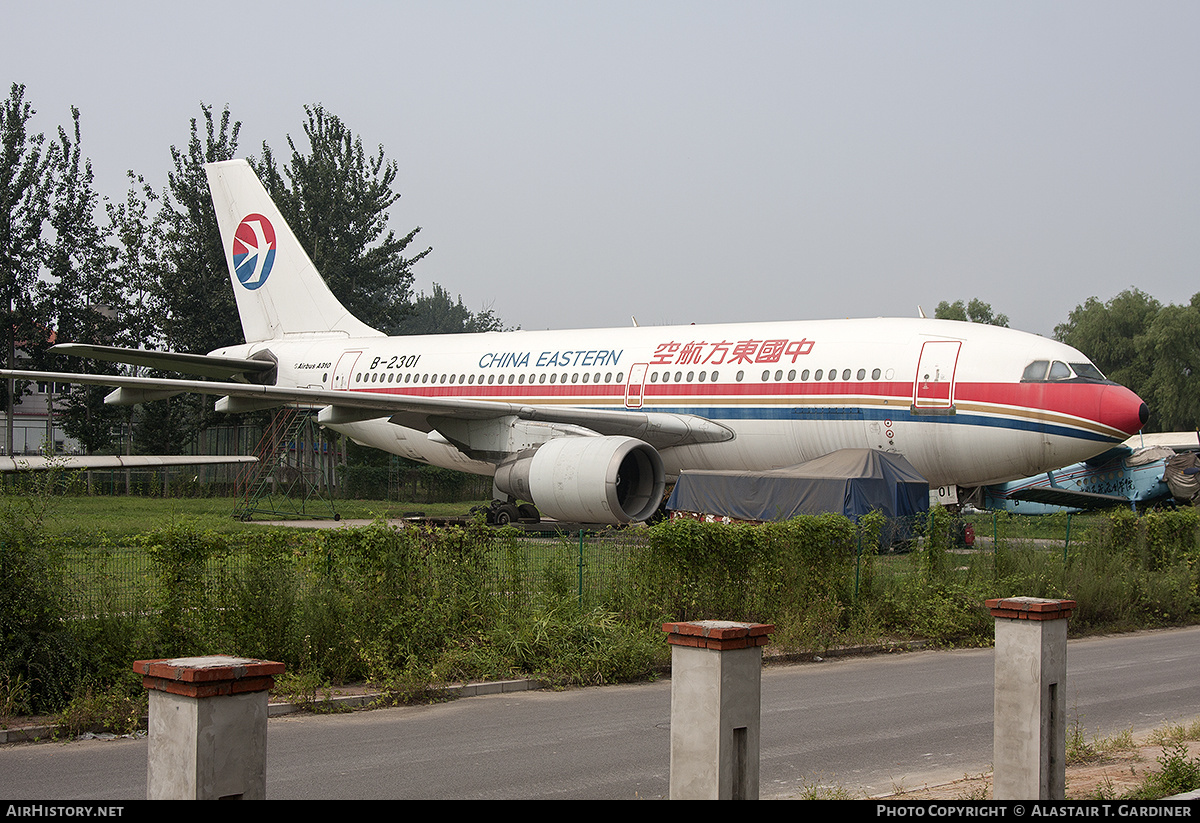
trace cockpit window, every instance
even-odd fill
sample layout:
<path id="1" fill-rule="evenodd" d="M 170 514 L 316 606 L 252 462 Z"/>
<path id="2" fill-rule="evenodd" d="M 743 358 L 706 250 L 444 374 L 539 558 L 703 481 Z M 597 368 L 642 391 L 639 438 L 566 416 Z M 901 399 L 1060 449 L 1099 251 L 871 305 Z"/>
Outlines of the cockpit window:
<path id="1" fill-rule="evenodd" d="M 1060 381 L 1070 379 L 1072 372 L 1066 364 L 1059 361 L 1052 361 L 1047 379 L 1050 381 Z"/>
<path id="2" fill-rule="evenodd" d="M 1066 363 L 1059 361 L 1036 360 L 1030 363 L 1025 369 L 1022 376 L 1022 382 L 1058 382 L 1071 381 L 1094 382 L 1107 382 L 1102 373 L 1090 362 Z"/>
<path id="3" fill-rule="evenodd" d="M 1046 372 L 1050 362 L 1043 360 L 1031 362 L 1025 369 L 1022 378 L 1022 382 L 1041 382 L 1045 380 Z"/>
<path id="4" fill-rule="evenodd" d="M 1081 363 L 1071 363 L 1070 366 L 1078 377 L 1088 380 L 1095 380 L 1102 381 L 1106 379 L 1102 372 L 1090 362 L 1085 362 Z"/>

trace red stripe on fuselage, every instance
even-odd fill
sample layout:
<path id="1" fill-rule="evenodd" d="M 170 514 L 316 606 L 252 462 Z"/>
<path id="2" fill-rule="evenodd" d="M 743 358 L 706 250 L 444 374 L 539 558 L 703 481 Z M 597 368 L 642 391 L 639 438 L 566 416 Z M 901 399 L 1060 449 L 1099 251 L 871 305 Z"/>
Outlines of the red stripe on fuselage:
<path id="1" fill-rule="evenodd" d="M 1010 407 L 1014 409 L 1041 411 L 1087 419 L 1124 431 L 1137 431 L 1126 428 L 1140 403 L 1132 392 L 1112 384 L 1086 383 L 984 383 L 960 382 L 955 385 L 955 403 Z M 643 403 L 661 399 L 671 402 L 693 399 L 700 401 L 725 402 L 732 398 L 750 398 L 766 403 L 778 403 L 793 399 L 820 398 L 822 402 L 851 404 L 864 402 L 912 399 L 912 382 L 885 381 L 765 382 L 738 383 L 647 383 L 643 385 Z M 485 386 L 465 384 L 415 385 L 396 384 L 355 390 L 377 393 L 431 397 L 459 397 L 482 400 L 601 402 L 608 404 L 623 404 L 625 384 L 509 384 Z M 1123 405 L 1105 402 L 1106 396 L 1119 395 L 1128 401 Z"/>

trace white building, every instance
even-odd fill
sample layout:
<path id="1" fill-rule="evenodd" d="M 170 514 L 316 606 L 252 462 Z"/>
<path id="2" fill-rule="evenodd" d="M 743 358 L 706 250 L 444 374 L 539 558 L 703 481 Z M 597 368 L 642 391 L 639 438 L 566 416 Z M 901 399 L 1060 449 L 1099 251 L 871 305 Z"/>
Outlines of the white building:
<path id="1" fill-rule="evenodd" d="M 26 384 L 30 392 L 20 396 L 21 403 L 14 403 L 12 455 L 42 455 L 44 447 L 50 447 L 54 453 L 76 454 L 80 452 L 79 443 L 66 435 L 58 421 L 59 403 L 59 392 L 66 390 L 66 385 L 39 383 Z M 4 409 L 0 403 L 0 453 L 7 454 L 7 421 Z"/>

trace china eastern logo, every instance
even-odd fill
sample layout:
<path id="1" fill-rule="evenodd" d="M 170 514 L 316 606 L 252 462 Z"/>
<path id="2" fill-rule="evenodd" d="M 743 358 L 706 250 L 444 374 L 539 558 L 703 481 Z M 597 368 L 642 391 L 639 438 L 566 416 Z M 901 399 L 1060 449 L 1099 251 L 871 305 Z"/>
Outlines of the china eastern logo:
<path id="1" fill-rule="evenodd" d="M 250 214 L 243 218 L 235 233 L 233 244 L 233 260 L 235 273 L 240 283 L 247 289 L 254 290 L 262 286 L 266 281 L 272 269 L 276 252 L 276 238 L 274 229 L 269 220 L 260 214 Z"/>

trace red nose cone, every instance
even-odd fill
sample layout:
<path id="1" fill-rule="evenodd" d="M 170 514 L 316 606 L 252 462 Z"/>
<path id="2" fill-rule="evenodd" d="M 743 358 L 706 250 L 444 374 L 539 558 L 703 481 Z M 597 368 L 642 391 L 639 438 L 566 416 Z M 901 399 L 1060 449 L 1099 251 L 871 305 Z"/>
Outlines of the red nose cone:
<path id="1" fill-rule="evenodd" d="M 1101 401 L 1099 422 L 1123 433 L 1128 437 L 1137 433 L 1143 429 L 1149 418 L 1148 407 L 1137 394 L 1122 386 L 1113 385 L 1107 387 Z"/>

